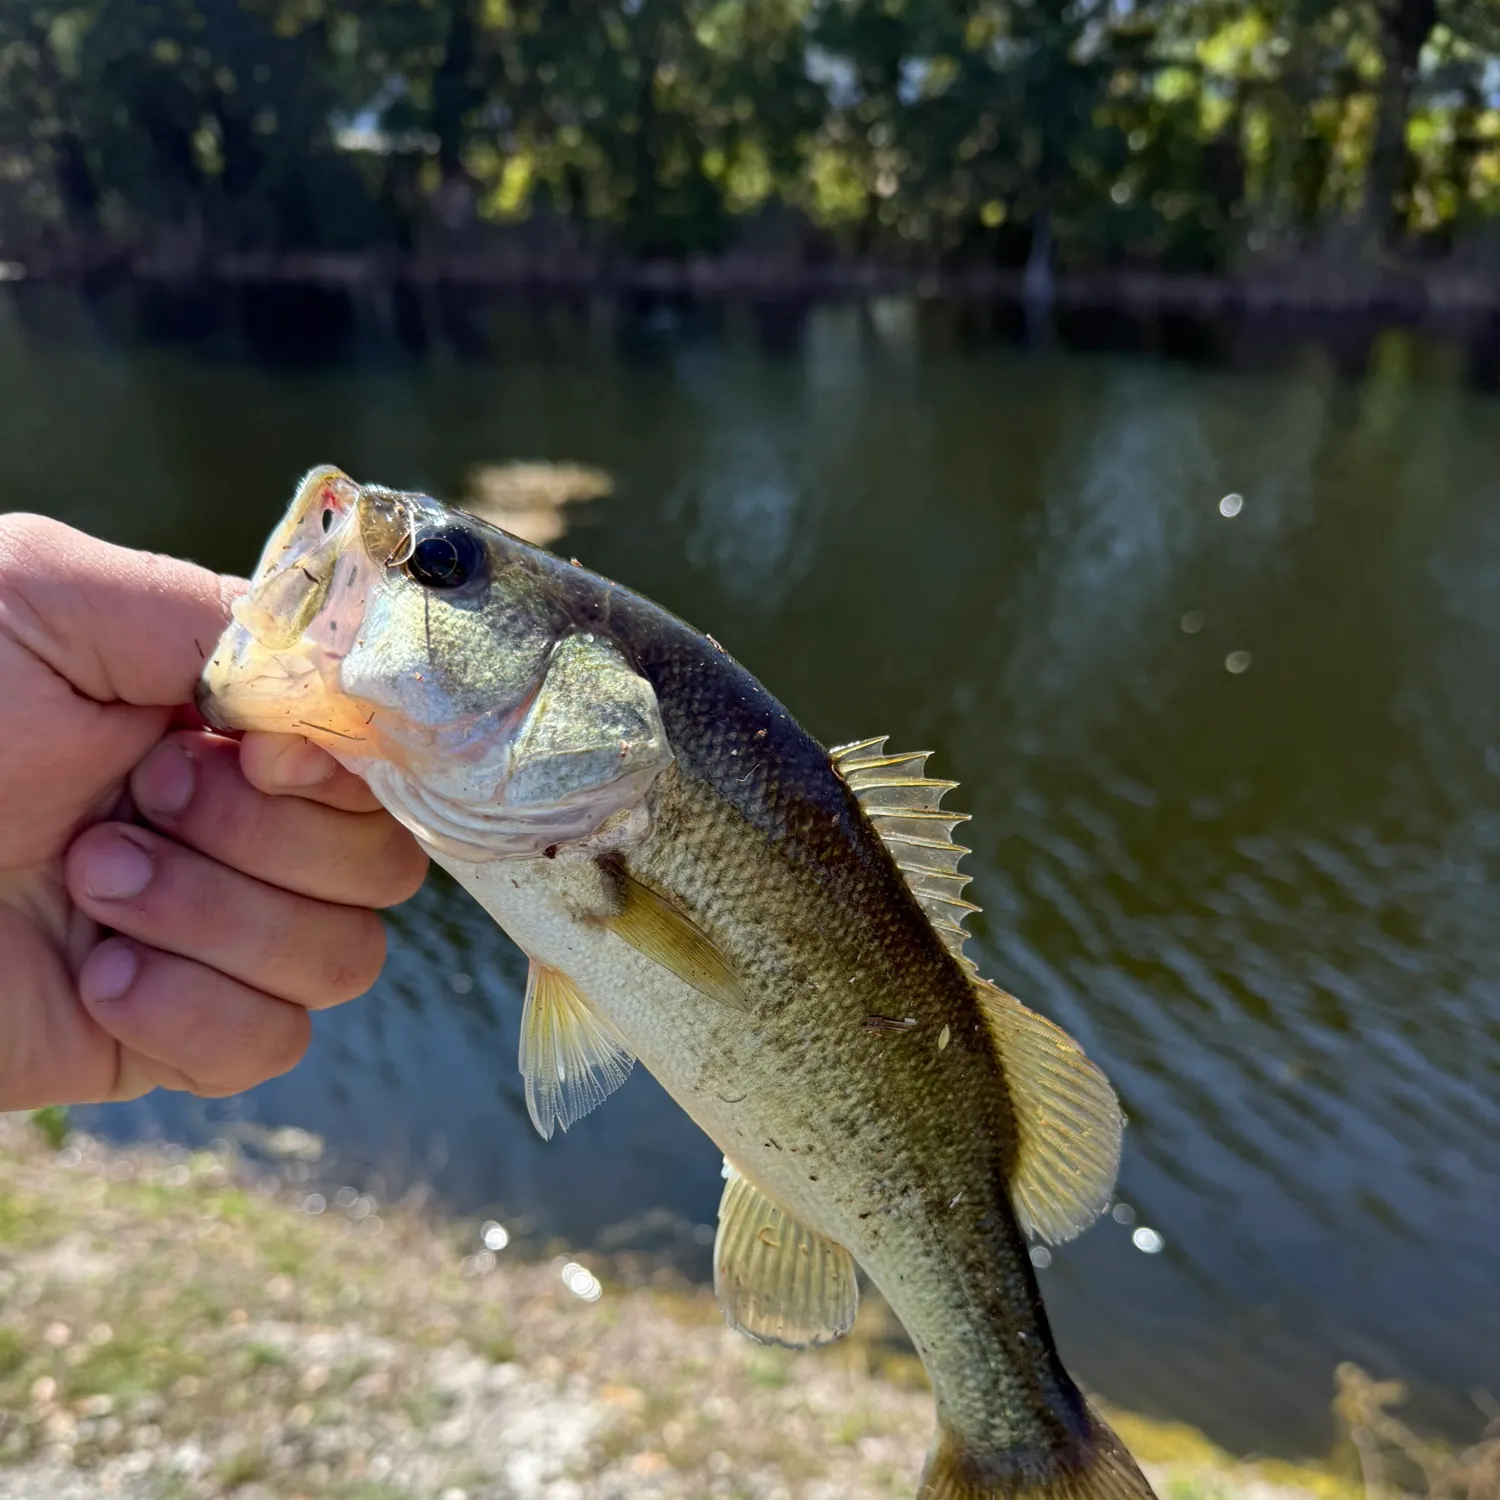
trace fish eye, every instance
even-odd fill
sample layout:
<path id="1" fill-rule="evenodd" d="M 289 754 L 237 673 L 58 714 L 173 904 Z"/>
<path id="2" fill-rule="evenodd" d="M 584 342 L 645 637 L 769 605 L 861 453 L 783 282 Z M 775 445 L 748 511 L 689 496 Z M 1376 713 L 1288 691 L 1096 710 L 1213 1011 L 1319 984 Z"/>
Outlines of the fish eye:
<path id="1" fill-rule="evenodd" d="M 457 527 L 430 533 L 417 541 L 405 565 L 405 570 L 412 579 L 425 587 L 440 589 L 453 589 L 462 586 L 480 569 L 484 555 L 483 545 L 469 532 Z"/>

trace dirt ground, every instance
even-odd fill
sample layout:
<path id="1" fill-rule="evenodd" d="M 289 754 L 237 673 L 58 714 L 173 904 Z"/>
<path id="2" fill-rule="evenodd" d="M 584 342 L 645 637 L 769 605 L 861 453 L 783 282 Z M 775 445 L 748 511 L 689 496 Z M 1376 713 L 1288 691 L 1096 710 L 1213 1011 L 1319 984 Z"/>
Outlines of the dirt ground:
<path id="1" fill-rule="evenodd" d="M 875 1298 L 849 1341 L 801 1354 L 758 1346 L 724 1328 L 709 1294 L 660 1271 L 527 1257 L 494 1226 L 453 1222 L 346 1190 L 332 1200 L 251 1172 L 233 1154 L 110 1148 L 83 1137 L 49 1140 L 23 1117 L 0 1117 L 0 1496 L 16 1500 L 212 1500 L 650 1500 L 882 1500 L 912 1496 L 932 1427 L 931 1399 L 916 1361 L 895 1351 Z M 1312 1470 L 1240 1468 L 1195 1433 L 1112 1414 L 1166 1500 L 1291 1500 L 1295 1495 L 1348 1496 L 1352 1486 Z"/>

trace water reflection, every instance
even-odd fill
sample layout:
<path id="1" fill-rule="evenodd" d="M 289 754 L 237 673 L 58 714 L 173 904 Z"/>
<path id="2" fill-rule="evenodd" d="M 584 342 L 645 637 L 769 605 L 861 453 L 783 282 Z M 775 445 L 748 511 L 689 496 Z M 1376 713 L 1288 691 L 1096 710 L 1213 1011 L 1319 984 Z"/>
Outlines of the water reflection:
<path id="1" fill-rule="evenodd" d="M 1078 1034 L 1115 1077 L 1131 1117 L 1119 1202 L 1092 1234 L 1039 1260 L 1060 1338 L 1083 1377 L 1116 1399 L 1195 1421 L 1236 1445 L 1289 1450 L 1320 1445 L 1333 1365 L 1344 1358 L 1415 1384 L 1418 1414 L 1467 1437 L 1477 1426 L 1468 1392 L 1500 1389 L 1500 1301 L 1492 1295 L 1500 1230 L 1500 1004 L 1494 864 L 1500 844 L 1500 429 L 1493 398 L 1461 387 L 1476 358 L 1400 331 L 1272 346 L 1254 329 L 1158 330 L 1169 362 L 1077 351 L 1073 316 L 1034 354 L 991 336 L 998 314 L 901 304 L 823 308 L 783 320 L 769 345 L 756 314 L 494 305 L 471 308 L 459 340 L 428 310 L 429 359 L 393 354 L 384 313 L 321 319 L 322 351 L 272 372 L 247 361 L 237 315 L 207 308 L 211 354 L 131 343 L 127 323 L 30 305 L 0 316 L 0 460 L 9 504 L 49 510 L 114 536 L 243 568 L 308 463 L 458 495 L 472 467 L 512 456 L 577 459 L 615 478 L 613 498 L 577 511 L 564 548 L 715 632 L 828 743 L 887 733 L 963 782 L 982 967 Z M 493 923 L 438 877 L 395 918 L 391 969 L 371 999 L 322 1016 L 305 1067 L 239 1101 L 153 1100 L 94 1116 L 107 1126 L 207 1137 L 254 1119 L 326 1134 L 338 1177 L 377 1201 L 422 1181 L 515 1239 L 657 1251 L 706 1272 L 719 1158 L 641 1070 L 607 1105 L 548 1146 L 530 1129 L 515 1063 L 524 965 Z M 1124 339 L 1123 325 L 1089 329 L 1097 346 Z"/>

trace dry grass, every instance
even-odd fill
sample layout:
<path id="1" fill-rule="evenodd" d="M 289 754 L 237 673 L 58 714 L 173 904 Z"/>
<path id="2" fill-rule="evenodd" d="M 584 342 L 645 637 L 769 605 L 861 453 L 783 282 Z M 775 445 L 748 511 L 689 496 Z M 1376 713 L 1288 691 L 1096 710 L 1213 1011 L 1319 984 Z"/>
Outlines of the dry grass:
<path id="1" fill-rule="evenodd" d="M 1400 1383 L 1376 1381 L 1356 1365 L 1344 1363 L 1335 1370 L 1337 1389 L 1334 1410 L 1341 1437 L 1332 1465 L 1350 1477 L 1369 1500 L 1400 1500 L 1409 1495 L 1431 1500 L 1500 1500 L 1500 1409 L 1492 1412 L 1486 1429 L 1472 1447 L 1456 1452 L 1420 1436 L 1391 1411 L 1406 1395 Z"/>

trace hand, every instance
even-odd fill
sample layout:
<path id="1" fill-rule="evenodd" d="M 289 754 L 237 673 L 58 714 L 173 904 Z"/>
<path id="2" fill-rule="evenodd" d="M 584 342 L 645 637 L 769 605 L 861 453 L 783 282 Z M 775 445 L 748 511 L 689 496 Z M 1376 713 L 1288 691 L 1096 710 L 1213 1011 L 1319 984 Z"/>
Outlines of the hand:
<path id="1" fill-rule="evenodd" d="M 309 1010 L 353 998 L 374 982 L 384 958 L 384 929 L 372 910 L 410 897 L 427 863 L 412 839 L 375 802 L 365 785 L 301 738 L 252 734 L 240 742 L 207 732 L 185 706 L 241 584 L 180 561 L 109 546 L 50 520 L 14 514 L 0 521 L 0 1110 L 135 1097 L 158 1085 L 213 1096 L 240 1091 L 295 1065 L 309 1041 Z"/>

